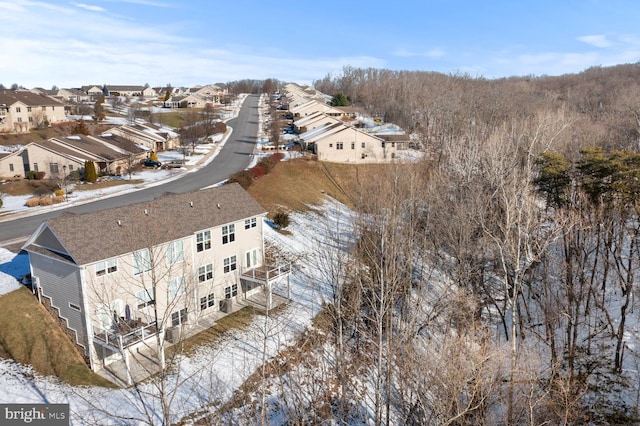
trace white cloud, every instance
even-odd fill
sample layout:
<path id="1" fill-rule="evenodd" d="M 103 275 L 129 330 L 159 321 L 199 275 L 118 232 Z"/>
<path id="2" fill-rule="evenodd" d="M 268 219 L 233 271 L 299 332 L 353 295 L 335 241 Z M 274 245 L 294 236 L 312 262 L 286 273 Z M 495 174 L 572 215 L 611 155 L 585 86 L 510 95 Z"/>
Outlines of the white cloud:
<path id="1" fill-rule="evenodd" d="M 104 7 L 93 5 L 89 5 L 82 3 L 77 3 L 73 2 L 70 4 L 72 4 L 77 7 L 80 8 L 91 11 L 98 12 L 103 12 L 107 10 L 103 8 Z"/>
<path id="2" fill-rule="evenodd" d="M 595 47 L 604 48 L 610 47 L 614 44 L 610 41 L 609 41 L 605 35 L 587 35 L 576 38 L 580 41 Z"/>
<path id="3" fill-rule="evenodd" d="M 441 57 L 445 56 L 446 52 L 442 49 L 438 48 L 434 48 L 426 51 L 413 51 L 409 49 L 405 48 L 399 48 L 392 52 L 392 55 L 398 57 L 423 57 L 434 58 Z"/>

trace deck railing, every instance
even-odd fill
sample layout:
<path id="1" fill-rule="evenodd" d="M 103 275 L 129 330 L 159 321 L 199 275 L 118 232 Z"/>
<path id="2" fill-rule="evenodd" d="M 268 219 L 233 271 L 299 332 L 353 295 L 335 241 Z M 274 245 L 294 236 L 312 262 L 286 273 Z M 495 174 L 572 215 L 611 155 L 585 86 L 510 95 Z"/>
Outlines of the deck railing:
<path id="1" fill-rule="evenodd" d="M 291 263 L 287 263 L 274 266 L 270 265 L 264 265 L 259 267 L 253 268 L 247 268 L 243 267 L 241 271 L 241 278 L 254 279 L 252 280 L 260 281 L 267 283 L 272 280 L 284 275 L 288 274 L 291 270 Z"/>
<path id="2" fill-rule="evenodd" d="M 105 344 L 120 348 L 120 349 L 125 348 L 142 341 L 159 333 L 155 322 L 150 324 L 141 324 L 134 327 L 130 327 L 126 325 L 118 326 L 115 329 L 94 331 L 94 338 Z"/>

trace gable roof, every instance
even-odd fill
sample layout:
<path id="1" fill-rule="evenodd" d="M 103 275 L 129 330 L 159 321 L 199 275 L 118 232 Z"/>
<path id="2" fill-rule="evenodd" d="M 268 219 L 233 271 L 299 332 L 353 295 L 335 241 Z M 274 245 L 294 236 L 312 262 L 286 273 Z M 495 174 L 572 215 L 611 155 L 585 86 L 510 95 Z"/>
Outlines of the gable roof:
<path id="1" fill-rule="evenodd" d="M 0 90 L 0 105 L 4 104 L 8 106 L 12 105 L 18 102 L 20 102 L 28 106 L 58 106 L 63 107 L 63 104 L 47 96 L 42 95 L 26 90 Z"/>
<path id="2" fill-rule="evenodd" d="M 66 213 L 61 216 L 43 222 L 23 246 L 24 250 L 44 253 L 68 259 L 78 265 L 84 265 L 187 237 L 198 232 L 266 213 L 265 209 L 256 201 L 238 184 L 236 183 L 183 194 L 170 193 L 162 195 L 151 201 L 83 214 Z M 50 232 L 55 236 L 54 241 L 46 235 Z"/>

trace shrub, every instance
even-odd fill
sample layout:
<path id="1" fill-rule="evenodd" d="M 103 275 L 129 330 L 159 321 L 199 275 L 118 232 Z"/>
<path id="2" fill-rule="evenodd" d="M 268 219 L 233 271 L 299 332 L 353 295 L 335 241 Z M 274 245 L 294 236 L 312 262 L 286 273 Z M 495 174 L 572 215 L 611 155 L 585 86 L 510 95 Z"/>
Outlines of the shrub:
<path id="1" fill-rule="evenodd" d="M 35 180 L 36 178 L 36 172 L 32 170 L 29 170 L 27 178 L 30 180 Z"/>
<path id="2" fill-rule="evenodd" d="M 96 170 L 95 165 L 92 161 L 88 160 L 86 161 L 85 162 L 85 168 L 84 166 L 85 172 L 84 177 L 85 181 L 93 183 L 94 182 L 96 182 L 98 176 Z"/>
<path id="3" fill-rule="evenodd" d="M 37 171 L 39 172 L 35 172 L 35 179 L 38 180 L 43 180 L 45 176 L 46 173 L 43 171 Z"/>
<path id="4" fill-rule="evenodd" d="M 0 208 L 4 207 L 3 206 L 3 201 L 1 197 L 0 198 Z"/>
<path id="5" fill-rule="evenodd" d="M 266 173 L 270 173 L 271 171 L 275 166 L 276 165 L 276 161 L 271 156 L 267 157 L 262 157 L 257 163 L 257 165 L 263 167 L 266 171 Z"/>
<path id="6" fill-rule="evenodd" d="M 244 189 L 248 189 L 253 182 L 253 178 L 251 174 L 248 170 L 244 170 L 237 172 L 230 176 L 227 183 L 232 183 L 236 182 L 240 184 Z"/>
<path id="7" fill-rule="evenodd" d="M 267 172 L 265 168 L 261 166 L 256 165 L 249 170 L 253 178 L 258 178 L 267 174 Z"/>
<path id="8" fill-rule="evenodd" d="M 227 127 L 225 123 L 223 122 L 216 122 L 214 125 L 214 134 L 223 133 L 225 133 L 227 129 Z"/>
<path id="9" fill-rule="evenodd" d="M 284 229 L 284 228 L 288 227 L 289 223 L 290 223 L 289 214 L 283 211 L 279 211 L 274 214 L 273 221 L 276 226 L 280 229 Z"/>
<path id="10" fill-rule="evenodd" d="M 276 163 L 280 161 L 284 158 L 284 154 L 279 152 L 272 154 L 271 157 Z"/>
<path id="11" fill-rule="evenodd" d="M 39 205 L 40 200 L 41 199 L 37 197 L 35 198 L 31 198 L 26 201 L 27 208 L 28 207 L 34 207 Z"/>
<path id="12" fill-rule="evenodd" d="M 54 192 L 55 196 L 64 196 L 64 190 L 62 189 L 56 189 Z"/>
<path id="13" fill-rule="evenodd" d="M 54 204 L 54 200 L 55 201 L 53 197 L 43 197 L 39 199 L 39 205 L 42 206 L 48 206 Z"/>

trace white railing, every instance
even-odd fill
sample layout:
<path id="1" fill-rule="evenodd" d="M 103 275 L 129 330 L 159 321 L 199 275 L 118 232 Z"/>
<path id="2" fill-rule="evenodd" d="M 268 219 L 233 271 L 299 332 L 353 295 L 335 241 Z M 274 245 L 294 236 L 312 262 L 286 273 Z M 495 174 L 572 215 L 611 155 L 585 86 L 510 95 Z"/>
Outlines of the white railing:
<path id="1" fill-rule="evenodd" d="M 268 283 L 269 281 L 289 273 L 291 269 L 291 263 L 280 264 L 282 265 L 271 266 L 267 265 L 254 268 L 247 268 L 243 267 L 242 270 L 241 277 L 251 279 Z"/>
<path id="2" fill-rule="evenodd" d="M 123 333 L 112 330 L 104 330 L 99 332 L 95 332 L 94 336 L 101 342 L 121 349 L 127 347 L 144 340 L 158 333 L 158 331 L 155 323 L 133 328 L 129 332 Z"/>

